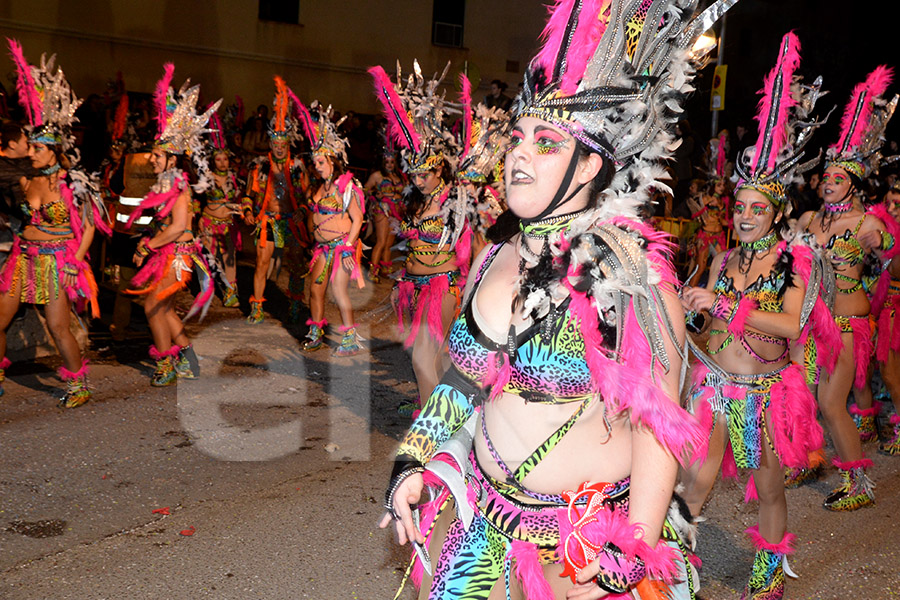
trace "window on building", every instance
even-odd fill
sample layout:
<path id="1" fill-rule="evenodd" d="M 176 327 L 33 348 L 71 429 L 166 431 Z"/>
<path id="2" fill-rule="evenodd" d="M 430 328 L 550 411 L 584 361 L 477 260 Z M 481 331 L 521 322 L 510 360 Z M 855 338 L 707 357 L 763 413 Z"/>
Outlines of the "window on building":
<path id="1" fill-rule="evenodd" d="M 299 24 L 299 20 L 300 0 L 259 0 L 258 17 L 260 20 L 277 22 L 289 24 Z"/>
<path id="2" fill-rule="evenodd" d="M 432 44 L 439 46 L 446 46 L 459 48 L 463 47 L 465 7 L 465 0 L 434 0 L 433 13 Z"/>

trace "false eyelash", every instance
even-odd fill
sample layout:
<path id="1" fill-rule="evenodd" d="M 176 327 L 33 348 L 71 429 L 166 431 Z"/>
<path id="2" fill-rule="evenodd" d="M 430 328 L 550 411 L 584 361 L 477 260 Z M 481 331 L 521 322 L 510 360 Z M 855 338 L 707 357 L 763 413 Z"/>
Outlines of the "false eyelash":
<path id="1" fill-rule="evenodd" d="M 556 154 L 560 152 L 563 147 L 565 147 L 567 140 L 562 140 L 555 142 L 550 142 L 541 140 L 537 142 L 537 151 L 538 155 Z"/>

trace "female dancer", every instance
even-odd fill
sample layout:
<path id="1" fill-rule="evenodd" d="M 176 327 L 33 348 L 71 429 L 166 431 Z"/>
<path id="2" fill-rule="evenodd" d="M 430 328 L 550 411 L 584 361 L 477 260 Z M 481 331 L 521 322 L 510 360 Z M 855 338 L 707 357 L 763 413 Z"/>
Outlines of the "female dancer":
<path id="1" fill-rule="evenodd" d="M 372 252 L 369 272 L 371 281 L 377 283 L 392 270 L 391 249 L 394 243 L 396 231 L 402 219 L 401 201 L 407 182 L 405 175 L 399 170 L 397 153 L 388 140 L 385 145 L 385 151 L 381 168 L 372 173 L 363 188 L 370 199 L 370 210 L 373 216 L 376 240 Z"/>
<path id="2" fill-rule="evenodd" d="M 806 326 L 805 308 L 815 302 L 818 320 L 828 322 L 828 313 L 814 279 L 808 288 L 813 257 L 810 248 L 798 244 L 790 246 L 778 235 L 789 207 L 785 182 L 791 179 L 802 148 L 792 149 L 792 120 L 807 122 L 808 112 L 799 108 L 791 115 L 791 107 L 810 106 L 792 92 L 793 75 L 799 65 L 799 40 L 790 32 L 782 41 L 778 64 L 765 81 L 758 141 L 736 166 L 741 177 L 734 205 L 733 226 L 740 247 L 716 255 L 707 287 L 683 290 L 684 306 L 691 311 L 705 311 L 713 318 L 706 352 L 694 349 L 700 361 L 695 367 L 691 407 L 709 431 L 709 449 L 705 461 L 688 469 L 681 480 L 685 485 L 684 497 L 693 515 L 698 517 L 721 464 L 725 473 L 736 474 L 735 467 L 752 469 L 747 498 L 759 498 L 759 523 L 747 530 L 757 550 L 750 578 L 741 598 L 758 600 L 784 597 L 784 557 L 792 552 L 793 535 L 787 532 L 787 508 L 784 485 L 784 467 L 808 466 L 809 455 L 823 446 L 822 431 L 816 420 L 816 402 L 806 383 L 804 367 L 791 361 L 789 343 L 798 340 Z"/>
<path id="3" fill-rule="evenodd" d="M 206 200 L 198 221 L 198 225 L 201 241 L 213 259 L 221 264 L 225 279 L 224 284 L 223 303 L 224 307 L 236 307 L 238 303 L 236 284 L 236 249 L 239 245 L 239 232 L 234 223 L 234 216 L 240 214 L 240 187 L 234 172 L 230 168 L 230 152 L 224 136 L 223 127 L 218 115 L 214 113 L 210 119 L 210 136 L 213 148 L 213 165 L 210 185 L 205 194 Z"/>
<path id="4" fill-rule="evenodd" d="M 177 378 L 193 379 L 199 376 L 199 364 L 181 320 L 175 312 L 175 293 L 187 287 L 193 269 L 197 269 L 201 290 L 185 320 L 199 312 L 202 319 L 213 295 L 213 284 L 208 266 L 200 254 L 200 243 L 194 238 L 191 228 L 191 188 L 182 155 L 189 152 L 204 182 L 208 176 L 201 136 L 210 117 L 218 107 L 219 101 L 202 114 L 194 114 L 200 86 L 183 87 L 177 95 L 170 86 L 175 66 L 170 63 L 165 65 L 165 75 L 157 84 L 154 100 L 157 109 L 158 135 L 149 159 L 158 180 L 129 218 L 128 227 L 146 210 L 154 210 L 153 233 L 139 242 L 133 258 L 134 264 L 142 269 L 133 277 L 131 293 L 145 295 L 144 309 L 154 341 L 149 352 L 157 364 L 150 384 L 157 387 L 173 385 Z"/>
<path id="5" fill-rule="evenodd" d="M 477 256 L 486 244 L 488 230 L 505 209 L 505 203 L 502 196 L 502 163 L 503 155 L 509 142 L 509 114 L 500 108 L 487 108 L 483 103 L 472 107 L 471 84 L 466 74 L 460 76 L 462 90 L 460 98 L 463 105 L 462 132 L 462 147 L 456 172 L 457 194 L 467 196 L 469 224 L 473 232 L 472 254 Z M 500 185 L 492 181 L 496 174 Z"/>
<path id="6" fill-rule="evenodd" d="M 40 68 L 28 65 L 18 42 L 9 39 L 10 50 L 18 71 L 18 90 L 32 129 L 29 136 L 31 163 L 41 174 L 27 181 L 25 192 L 25 228 L 16 239 L 0 277 L 0 385 L 10 362 L 6 355 L 6 331 L 22 302 L 44 305 L 47 325 L 62 359 L 59 375 L 66 383 L 66 392 L 59 401 L 60 407 L 75 408 L 87 402 L 92 395 L 86 384 L 87 362 L 70 330 L 70 310 L 73 304 L 79 312 L 90 302 L 93 317 L 98 318 L 97 286 L 86 256 L 96 228 L 110 236 L 109 226 L 104 222 L 105 210 L 96 185 L 84 172 L 74 167 L 75 158 L 66 153 L 74 147 L 71 127 L 75 120 L 74 113 L 80 102 L 73 94 L 61 70 L 54 67 L 55 56 L 46 61 L 42 55 Z"/>
<path id="7" fill-rule="evenodd" d="M 872 211 L 885 225 L 886 246 L 891 247 L 884 252 L 883 259 L 890 261 L 878 281 L 872 299 L 872 311 L 877 323 L 877 340 L 875 356 L 880 366 L 880 373 L 891 397 L 895 408 L 895 414 L 891 416 L 892 434 L 891 438 L 880 445 L 879 452 L 889 455 L 900 455 L 900 260 L 896 260 L 900 247 L 900 185 L 895 184 L 886 194 L 882 205 L 876 206 Z M 877 244 L 881 240 L 872 240 L 870 244 Z"/>
<path id="8" fill-rule="evenodd" d="M 865 472 L 872 462 L 864 457 L 858 432 L 847 408 L 847 397 L 852 385 L 861 388 L 865 385 L 873 348 L 869 320 L 870 304 L 861 282 L 865 254 L 887 250 L 887 240 L 881 234 L 885 229 L 884 223 L 863 211 L 855 197 L 861 193 L 861 185 L 869 168 L 866 163 L 884 140 L 872 127 L 883 127 L 883 102 L 879 99 L 891 81 L 891 70 L 880 66 L 856 87 L 844 114 L 839 142 L 828 150 L 826 167 L 820 185 L 824 202 L 822 210 L 801 215 L 797 227 L 825 249 L 834 267 L 837 292 L 833 307 L 834 319 L 842 331 L 843 345 L 835 371 L 821 381 L 818 387 L 818 404 L 838 453 L 833 462 L 842 475 L 841 484 L 825 499 L 824 508 L 837 511 L 855 510 L 874 503 L 873 485 Z"/>
<path id="9" fill-rule="evenodd" d="M 304 106 L 295 100 L 301 115 L 301 120 L 312 148 L 313 166 L 321 181 L 310 201 L 309 229 L 312 233 L 315 244 L 310 263 L 310 304 L 311 318 L 307 323 L 310 327 L 303 349 L 316 350 L 323 347 L 324 330 L 327 323 L 324 317 L 325 296 L 329 281 L 341 314 L 342 324 L 340 329 L 343 335 L 340 346 L 333 352 L 339 356 L 350 356 L 360 352 L 348 287 L 351 278 L 356 280 L 359 287 L 364 287 L 361 265 L 361 245 L 359 237 L 363 221 L 364 195 L 358 182 L 346 168 L 346 149 L 348 142 L 337 132 L 342 121 L 333 123 L 331 107 L 325 109 L 315 101 L 310 108 L 319 114 L 315 123 Z"/>
<path id="10" fill-rule="evenodd" d="M 591 600 L 616 593 L 642 598 L 693 598 L 694 580 L 679 545 L 681 537 L 666 515 L 672 505 L 678 460 L 699 437 L 698 424 L 677 405 L 684 339 L 683 317 L 664 237 L 636 219 L 660 173 L 640 157 L 664 155 L 670 136 L 655 118 L 666 98 L 675 97 L 687 81 L 667 76 L 685 72 L 687 55 L 675 45 L 692 41 L 715 18 L 692 19 L 690 8 L 682 14 L 665 1 L 646 14 L 645 2 L 557 3 L 544 34 L 545 46 L 527 70 L 524 89 L 513 110 L 513 141 L 505 162 L 508 209 L 491 232 L 493 242 L 474 262 L 463 308 L 449 335 L 452 365 L 401 443 L 381 527 L 395 523 L 401 543 L 414 542 L 413 577 L 421 582 L 420 598 L 469 600 L 510 598 Z M 621 82 L 625 31 L 634 36 L 628 68 L 647 75 L 623 88 L 606 86 L 607 81 Z M 658 30 L 640 23 L 659 24 L 665 12 L 668 30 L 651 52 L 641 52 Z M 433 500 L 414 513 L 427 484 Z M 644 103 L 630 102 L 639 89 Z"/>
<path id="11" fill-rule="evenodd" d="M 459 307 L 460 291 L 469 267 L 472 234 L 466 220 L 466 200 L 455 194 L 447 184 L 452 178 L 448 163 L 456 149 L 452 144 L 452 136 L 443 123 L 443 97 L 436 94 L 437 86 L 446 74 L 426 83 L 416 62 L 415 76 L 407 88 L 395 87 L 381 67 L 369 69 L 375 80 L 376 94 L 383 105 L 388 121 L 389 137 L 402 147 L 403 168 L 413 183 L 406 198 L 405 215 L 399 234 L 407 240 L 408 252 L 405 268 L 395 287 L 394 299 L 401 332 L 405 332 L 404 346 L 412 349 L 412 361 L 418 388 L 418 397 L 415 404 L 404 403 L 398 409 L 404 414 L 412 414 L 429 395 L 446 369 L 442 350 L 448 329 Z M 410 121 L 407 114 L 419 115 Z"/>

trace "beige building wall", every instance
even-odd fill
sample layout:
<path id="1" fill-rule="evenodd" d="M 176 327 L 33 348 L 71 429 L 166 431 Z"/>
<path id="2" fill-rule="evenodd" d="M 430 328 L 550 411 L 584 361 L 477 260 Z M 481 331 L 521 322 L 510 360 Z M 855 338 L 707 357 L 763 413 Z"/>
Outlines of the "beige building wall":
<path id="1" fill-rule="evenodd" d="M 469 0 L 466 7 L 464 49 L 438 47 L 431 44 L 432 2 L 425 0 L 300 0 L 300 25 L 259 21 L 257 0 L 3 0 L 0 4 L 0 34 L 21 40 L 29 62 L 38 62 L 41 52 L 54 53 L 79 97 L 102 92 L 120 70 L 129 91 L 151 92 L 162 71 L 163 62 L 174 61 L 176 86 L 187 77 L 200 84 L 206 101 L 222 96 L 230 104 L 240 94 L 249 113 L 260 103 L 270 104 L 273 92 L 272 75 L 281 74 L 301 99 L 333 104 L 338 111 L 377 112 L 367 67 L 380 64 L 393 73 L 398 58 L 407 73 L 416 57 L 427 74 L 439 70 L 451 60 L 450 86 L 456 83 L 457 73 L 468 67 L 470 75 L 480 76 L 479 97 L 485 93 L 492 78 L 505 80 L 513 93 L 533 52 L 547 12 L 541 0 Z M 0 66 L 8 90 L 15 80 L 10 60 Z"/>

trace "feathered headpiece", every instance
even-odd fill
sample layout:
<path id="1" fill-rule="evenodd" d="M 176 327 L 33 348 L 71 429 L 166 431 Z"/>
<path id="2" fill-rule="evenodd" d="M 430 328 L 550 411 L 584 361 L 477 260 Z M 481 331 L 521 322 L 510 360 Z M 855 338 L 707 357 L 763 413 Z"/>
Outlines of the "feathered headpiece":
<path id="1" fill-rule="evenodd" d="M 444 115 L 452 111 L 446 106 L 443 95 L 437 95 L 437 89 L 449 70 L 449 63 L 440 76 L 427 81 L 423 77 L 419 63 L 414 61 L 414 73 L 410 75 L 405 90 L 401 84 L 402 80 L 399 63 L 397 69 L 398 84 L 394 85 L 382 67 L 378 66 L 369 69 L 369 73 L 373 76 L 376 96 L 381 104 L 388 122 L 388 137 L 401 147 L 404 170 L 409 174 L 422 173 L 438 168 L 445 159 L 453 169 L 456 161 L 456 146 L 454 138 L 444 122 Z"/>
<path id="2" fill-rule="evenodd" d="M 746 149 L 735 165 L 739 178 L 738 189 L 750 189 L 763 193 L 780 211 L 787 205 L 787 186 L 798 175 L 818 164 L 818 158 L 804 164 L 799 164 L 810 133 L 823 123 L 807 120 L 818 98 L 822 95 L 820 77 L 810 86 L 801 85 L 799 76 L 795 75 L 800 63 L 800 41 L 793 32 L 789 32 L 782 39 L 776 66 L 765 78 L 758 109 L 758 138 L 756 144 Z"/>
<path id="3" fill-rule="evenodd" d="M 526 70 L 522 92 L 513 105 L 513 119 L 532 116 L 563 128 L 593 151 L 620 165 L 607 196 L 619 196 L 622 201 L 614 209 L 621 214 L 634 213 L 638 206 L 648 201 L 652 189 L 667 189 L 663 181 L 667 176 L 658 159 L 671 155 L 674 139 L 668 130 L 678 120 L 684 95 L 692 90 L 693 64 L 704 56 L 691 50 L 697 39 L 738 0 L 717 0 L 699 15 L 693 16 L 699 0 L 556 0 L 542 35 L 543 47 Z"/>
<path id="4" fill-rule="evenodd" d="M 112 137 L 112 144 L 118 146 L 124 146 L 126 143 L 124 138 L 127 128 L 129 101 L 127 93 L 123 89 L 116 109 L 113 126 Z"/>
<path id="5" fill-rule="evenodd" d="M 203 113 L 197 113 L 196 108 L 200 90 L 199 85 L 190 86 L 190 79 L 186 80 L 177 93 L 171 87 L 174 71 L 174 65 L 168 62 L 164 67 L 164 76 L 157 84 L 154 96 L 154 103 L 157 113 L 158 134 L 155 141 L 156 146 L 171 154 L 203 155 L 202 135 L 209 131 L 206 127 L 211 115 L 216 111 L 221 103 L 221 99 L 215 102 Z"/>
<path id="6" fill-rule="evenodd" d="M 350 145 L 347 139 L 339 133 L 339 127 L 347 117 L 342 117 L 337 122 L 333 121 L 333 111 L 331 105 L 326 108 L 314 100 L 309 110 L 300 102 L 295 99 L 295 105 L 299 120 L 309 141 L 313 155 L 320 154 L 338 158 L 346 164 L 347 160 L 346 148 Z M 310 111 L 316 115 L 314 119 Z"/>
<path id="7" fill-rule="evenodd" d="M 34 142 L 61 146 L 64 152 L 70 150 L 74 144 L 74 138 L 71 132 L 72 125 L 77 121 L 75 113 L 82 101 L 77 98 L 71 89 L 61 69 L 55 65 L 55 54 L 48 59 L 44 53 L 41 57 L 39 66 L 32 66 L 27 63 L 21 45 L 15 40 L 7 38 L 11 54 L 17 70 L 17 91 L 31 129 L 29 139 Z"/>
<path id="8" fill-rule="evenodd" d="M 228 152 L 229 148 L 225 136 L 224 126 L 218 114 L 214 112 L 210 117 L 209 126 L 210 139 L 214 152 Z"/>
<path id="9" fill-rule="evenodd" d="M 292 143 L 299 141 L 301 137 L 291 109 L 292 99 L 296 107 L 300 104 L 284 80 L 279 76 L 274 76 L 276 91 L 273 101 L 273 115 L 270 120 L 268 128 L 269 137 L 273 140 L 286 140 Z"/>
<path id="10" fill-rule="evenodd" d="M 898 100 L 897 95 L 888 103 L 882 97 L 893 79 L 893 69 L 883 65 L 876 68 L 864 81 L 855 87 L 843 114 L 839 141 L 827 150 L 827 163 L 839 166 L 862 179 L 873 173 L 877 173 L 882 157 L 879 151 L 884 143 L 884 131 L 895 110 Z"/>
<path id="11" fill-rule="evenodd" d="M 457 173 L 457 178 L 475 182 L 486 182 L 495 167 L 502 158 L 509 140 L 510 117 L 507 112 L 499 108 L 488 108 L 482 103 L 472 109 L 471 84 L 466 74 L 460 74 L 460 80 L 462 89 L 460 99 L 463 106 L 461 151 Z"/>

